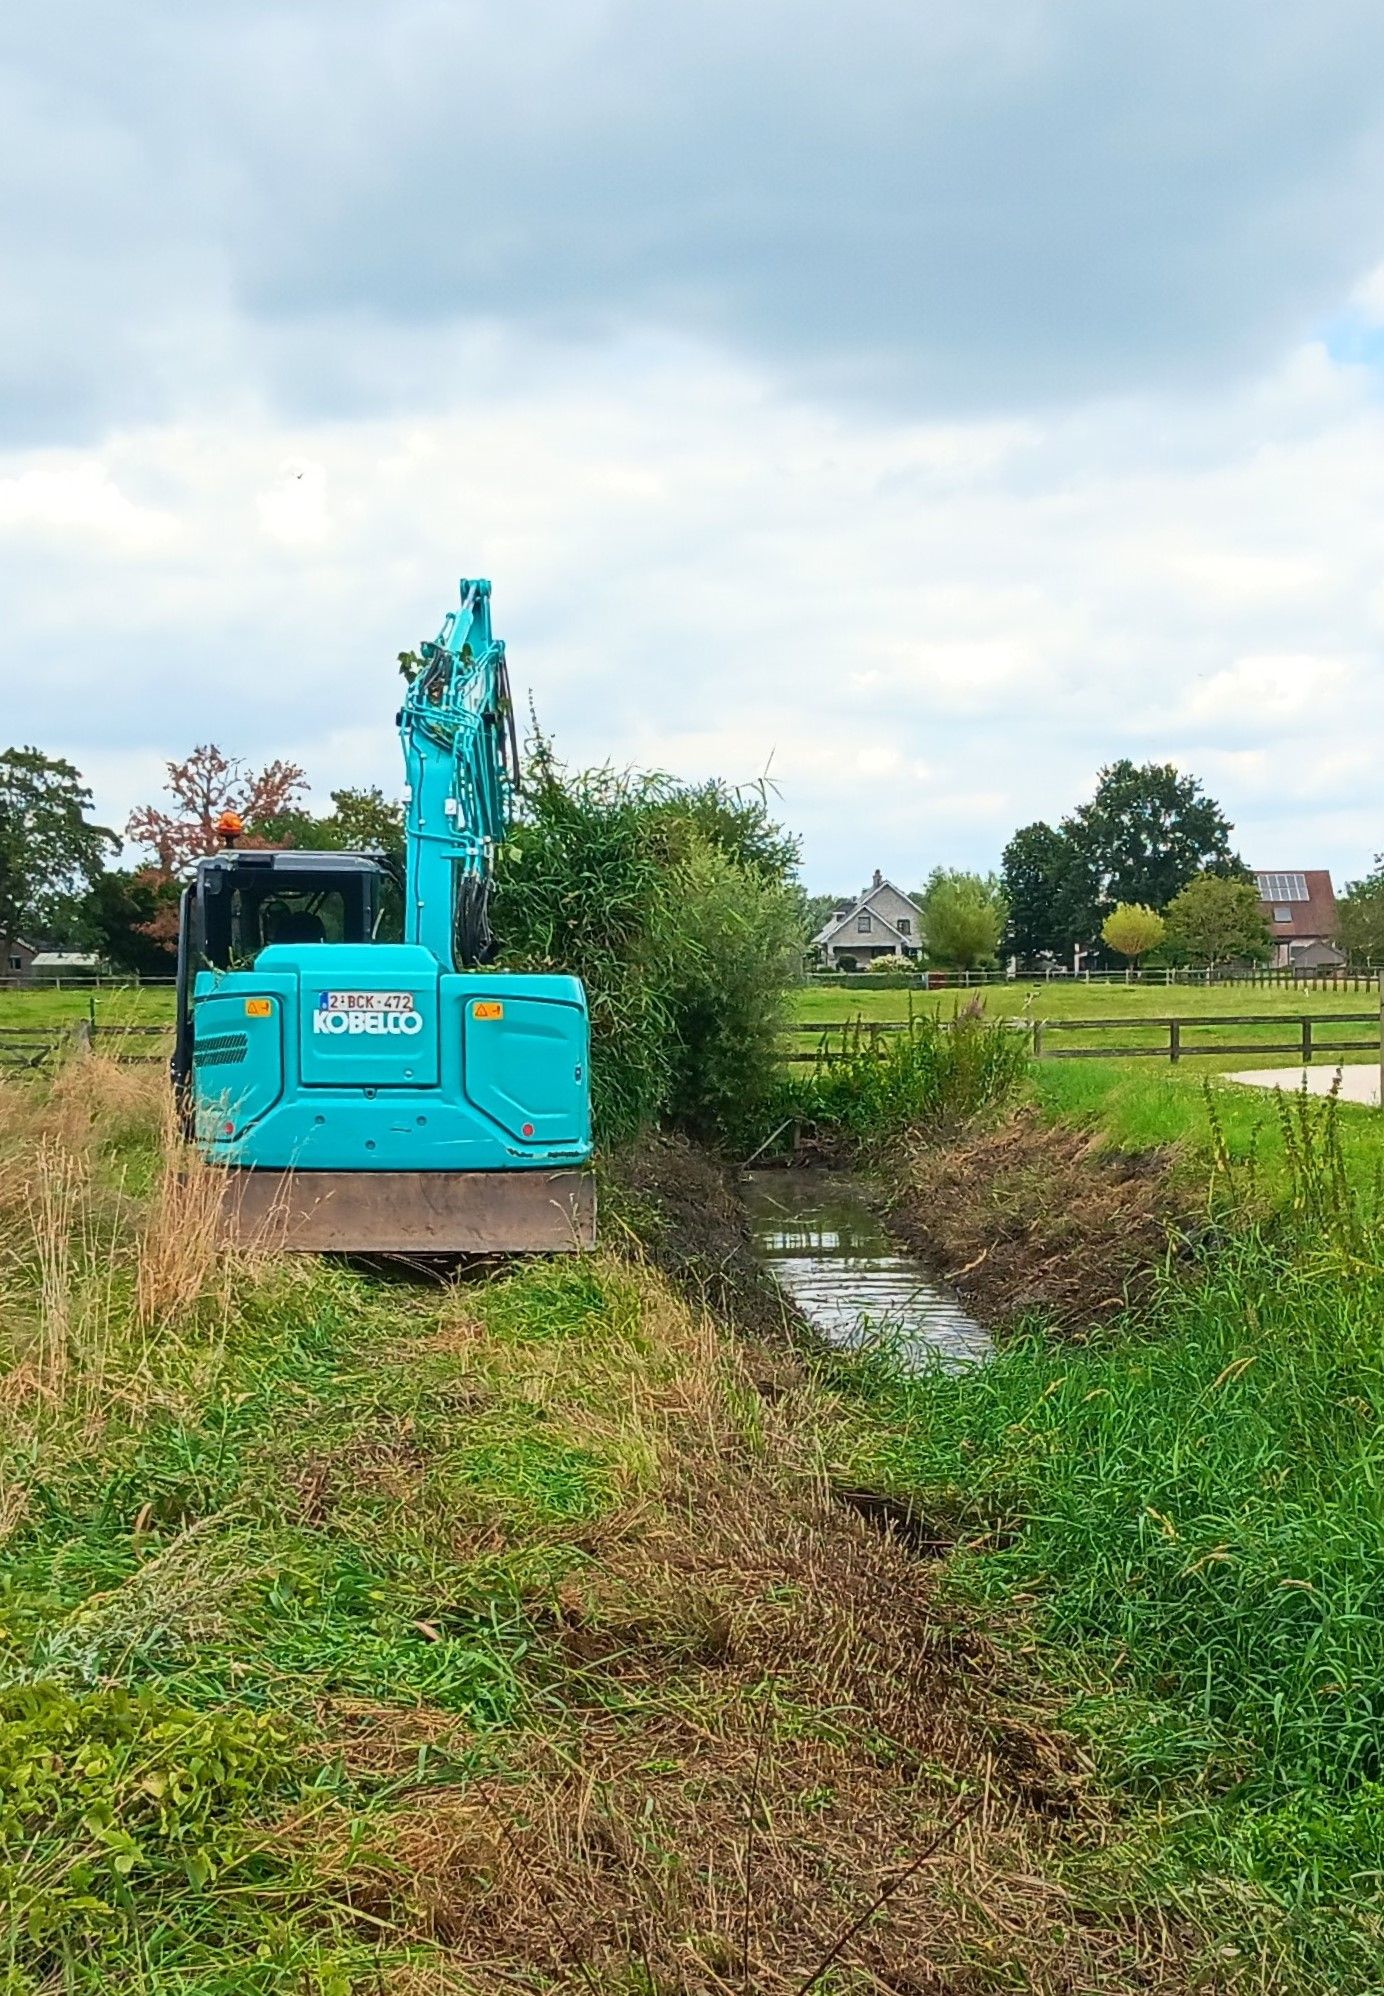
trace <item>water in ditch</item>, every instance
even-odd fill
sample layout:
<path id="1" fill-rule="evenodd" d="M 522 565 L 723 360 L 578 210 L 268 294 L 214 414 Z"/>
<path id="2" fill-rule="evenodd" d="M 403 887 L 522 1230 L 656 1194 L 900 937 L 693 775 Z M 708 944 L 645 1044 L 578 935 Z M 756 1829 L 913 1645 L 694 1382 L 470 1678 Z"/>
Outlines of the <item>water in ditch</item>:
<path id="1" fill-rule="evenodd" d="M 852 1349 L 884 1338 L 907 1363 L 955 1370 L 989 1356 L 994 1348 L 985 1330 L 966 1313 L 957 1298 L 892 1241 L 856 1183 L 843 1174 L 815 1170 L 750 1172 L 746 1180 L 746 1198 L 758 1254 L 787 1297 L 831 1342 Z"/>

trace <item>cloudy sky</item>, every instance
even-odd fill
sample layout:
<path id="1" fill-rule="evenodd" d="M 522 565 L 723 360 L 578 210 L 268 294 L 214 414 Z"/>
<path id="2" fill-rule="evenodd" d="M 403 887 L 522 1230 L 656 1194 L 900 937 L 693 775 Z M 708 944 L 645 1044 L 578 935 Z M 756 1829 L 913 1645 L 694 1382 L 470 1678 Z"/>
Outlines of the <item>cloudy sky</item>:
<path id="1" fill-rule="evenodd" d="M 1384 842 L 1384 11 L 1375 0 L 853 0 L 691 0 L 679 9 L 626 0 L 125 0 L 43 0 L 0 24 L 0 736 L 73 758 L 111 823 L 158 789 L 165 760 L 209 739 L 250 760 L 295 756 L 321 796 L 342 781 L 397 788 L 394 654 L 436 629 L 461 573 L 490 574 L 515 677 L 568 757 L 775 782 L 814 888 L 857 885 L 874 864 L 909 882 L 937 862 L 990 866 L 1015 825 L 1071 808 L 1113 756 L 1170 758 L 1197 772 L 1231 812 L 1250 863 L 1362 870 Z"/>

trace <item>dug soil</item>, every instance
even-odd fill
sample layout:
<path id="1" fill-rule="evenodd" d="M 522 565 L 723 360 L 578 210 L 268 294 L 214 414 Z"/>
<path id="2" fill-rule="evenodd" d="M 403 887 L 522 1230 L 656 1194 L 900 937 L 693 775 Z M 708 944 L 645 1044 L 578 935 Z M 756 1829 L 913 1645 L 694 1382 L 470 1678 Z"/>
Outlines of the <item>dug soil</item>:
<path id="1" fill-rule="evenodd" d="M 1022 1110 L 997 1127 L 975 1129 L 945 1147 L 917 1147 L 906 1161 L 886 1213 L 891 1229 L 935 1266 L 983 1323 L 999 1330 L 1030 1314 L 1040 1314 L 1048 1326 L 1074 1336 L 1137 1302 L 1170 1257 L 1186 1259 L 1199 1231 L 1164 1150 L 1128 1152 L 1110 1147 L 1090 1132 L 1045 1121 L 1033 1110 Z"/>

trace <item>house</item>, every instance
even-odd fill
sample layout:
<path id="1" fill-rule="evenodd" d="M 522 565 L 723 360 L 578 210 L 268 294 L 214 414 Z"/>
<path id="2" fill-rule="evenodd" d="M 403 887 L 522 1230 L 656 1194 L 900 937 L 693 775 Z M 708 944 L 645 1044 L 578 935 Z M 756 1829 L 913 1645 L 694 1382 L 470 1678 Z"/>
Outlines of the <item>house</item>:
<path id="1" fill-rule="evenodd" d="M 38 952 L 37 946 L 17 937 L 10 938 L 0 935 L 0 980 L 7 980 L 25 976 Z"/>
<path id="2" fill-rule="evenodd" d="M 1329 870 L 1255 871 L 1261 909 L 1274 937 L 1273 966 L 1308 969 L 1336 968 L 1346 961 L 1344 952 L 1337 946 L 1338 921 L 1336 900 Z"/>
<path id="3" fill-rule="evenodd" d="M 906 959 L 915 957 L 923 944 L 921 911 L 917 903 L 876 870 L 871 884 L 855 900 L 839 902 L 812 944 L 830 969 L 866 968 L 880 955 Z"/>

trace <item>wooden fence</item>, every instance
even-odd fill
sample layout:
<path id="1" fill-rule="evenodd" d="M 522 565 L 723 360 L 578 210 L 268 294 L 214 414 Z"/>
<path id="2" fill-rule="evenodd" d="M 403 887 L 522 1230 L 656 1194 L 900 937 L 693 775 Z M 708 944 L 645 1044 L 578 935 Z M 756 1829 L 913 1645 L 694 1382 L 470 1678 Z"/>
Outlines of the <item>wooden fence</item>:
<path id="1" fill-rule="evenodd" d="M 62 1053 L 96 1048 L 126 1063 L 149 1064 L 166 1062 L 173 1035 L 172 1021 L 165 1025 L 130 1025 L 108 1026 L 81 1019 L 69 1023 L 30 1028 L 0 1028 L 0 1071 L 38 1071 L 50 1066 Z M 164 1050 L 141 1051 L 151 1037 L 164 1040 Z"/>
<path id="2" fill-rule="evenodd" d="M 1010 1029 L 1027 1034 L 1034 1059 L 1079 1059 L 1156 1058 L 1176 1063 L 1187 1057 L 1293 1055 L 1305 1066 L 1320 1058 L 1365 1051 L 1381 1059 L 1381 1012 L 1373 1011 L 1306 1015 L 1204 1015 L 1193 1017 L 1039 1020 L 1012 1019 L 1004 1022 Z M 788 1029 L 789 1038 L 816 1036 L 815 1048 L 785 1052 L 784 1058 L 791 1063 L 815 1063 L 841 1058 L 850 1043 L 862 1043 L 881 1050 L 886 1035 L 910 1030 L 910 1021 L 798 1022 Z M 1156 1044 L 1126 1041 L 1092 1046 L 1052 1045 L 1051 1036 L 1156 1033 L 1162 1037 Z M 1293 1034 L 1291 1039 L 1210 1042 L 1205 1036 L 1223 1029 L 1274 1028 Z M 1323 1026 L 1370 1026 L 1370 1036 L 1324 1040 L 1317 1032 Z"/>

